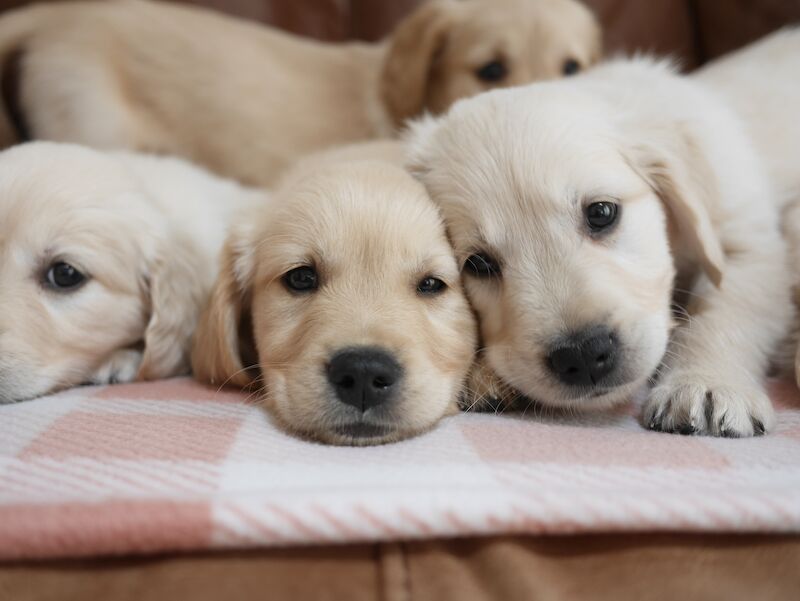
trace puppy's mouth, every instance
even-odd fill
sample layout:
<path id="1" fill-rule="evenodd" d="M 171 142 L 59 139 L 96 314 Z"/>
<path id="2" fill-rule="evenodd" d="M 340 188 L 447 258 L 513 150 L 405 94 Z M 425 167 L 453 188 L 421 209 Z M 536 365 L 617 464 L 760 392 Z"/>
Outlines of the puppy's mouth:
<path id="1" fill-rule="evenodd" d="M 336 435 L 357 440 L 366 442 L 370 439 L 380 439 L 387 438 L 396 432 L 395 428 L 384 425 L 373 424 L 365 422 L 355 422 L 334 427 L 333 431 Z"/>

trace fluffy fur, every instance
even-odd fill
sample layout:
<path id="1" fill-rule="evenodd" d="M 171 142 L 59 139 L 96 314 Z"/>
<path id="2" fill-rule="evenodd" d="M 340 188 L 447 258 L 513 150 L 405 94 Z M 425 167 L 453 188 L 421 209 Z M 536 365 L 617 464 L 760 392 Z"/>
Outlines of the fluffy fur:
<path id="1" fill-rule="evenodd" d="M 218 256 L 228 223 L 236 211 L 264 201 L 264 195 L 218 179 L 182 161 L 119 152 L 106 154 L 73 145 L 39 142 L 17 146 L 0 154 L 0 402 L 18 401 L 83 383 L 104 383 L 167 377 L 188 372 L 190 343 L 199 313 L 218 272 Z M 59 289 L 48 279 L 51 268 L 59 263 L 68 263 L 86 277 L 76 288 Z"/>
<path id="2" fill-rule="evenodd" d="M 476 324 L 460 285 L 458 268 L 438 212 L 420 184 L 388 158 L 399 162 L 399 154 L 393 147 L 368 145 L 363 149 L 349 149 L 309 160 L 298 167 L 277 192 L 269 211 L 254 210 L 234 227 L 226 245 L 224 266 L 198 330 L 192 359 L 196 377 L 215 385 L 264 386 L 266 405 L 281 424 L 295 433 L 336 444 L 374 444 L 400 439 L 428 429 L 454 407 L 474 353 Z M 391 402 L 362 411 L 339 401 L 326 377 L 326 367 L 336 352 L 353 347 L 379 347 L 394 356 L 404 371 L 400 396 Z M 319 289 L 301 295 L 288 289 L 283 276 L 300 265 L 312 266 L 319 275 Z M 418 282 L 431 275 L 445 282 L 448 289 L 437 295 L 424 295 L 417 291 Z M 357 156 L 374 156 L 369 161 Z"/>
<path id="3" fill-rule="evenodd" d="M 81 143 L 102 148 L 123 148 L 181 155 L 224 175 L 258 186 L 271 186 L 287 165 L 309 152 L 352 141 L 387 136 L 408 117 L 424 111 L 442 111 L 456 99 L 496 87 L 561 76 L 567 60 L 573 59 L 584 68 L 600 58 L 600 29 L 590 12 L 576 0 L 435 0 L 425 4 L 403 21 L 389 39 L 377 44 L 352 43 L 336 44 L 319 43 L 198 8 L 135 0 L 43 4 L 14 11 L 0 18 L 0 50 L 7 118 L 0 128 L 0 143 L 10 144 L 21 136 Z M 482 66 L 499 59 L 509 72 L 498 81 L 485 82 L 476 73 Z"/>
<path id="4" fill-rule="evenodd" d="M 658 379 L 644 410 L 644 423 L 655 430 L 741 437 L 762 433 L 774 424 L 774 413 L 762 382 L 771 352 L 788 327 L 792 315 L 784 243 L 779 233 L 778 200 L 759 158 L 734 112 L 702 86 L 673 74 L 668 66 L 641 59 L 608 63 L 570 81 L 540 83 L 512 90 L 500 90 L 457 103 L 446 117 L 419 122 L 414 129 L 412 166 L 442 209 L 460 262 L 479 251 L 492 256 L 502 268 L 498 277 L 478 278 L 465 273 L 466 290 L 479 315 L 486 361 L 505 386 L 543 404 L 581 409 L 608 406 L 625 400 L 656 372 Z M 564 337 L 599 325 L 615 335 L 619 360 L 616 371 L 601 383 L 582 387 L 562 385 L 555 375 L 548 354 Z M 593 233 L 587 225 L 586 207 L 602 200 L 619 206 L 619 221 L 604 234 Z"/>
<path id="5" fill-rule="evenodd" d="M 800 71 L 800 27 L 792 27 L 777 32 L 753 44 L 713 62 L 691 76 L 703 84 L 711 87 L 728 101 L 742 118 L 757 148 L 769 171 L 770 177 L 779 192 L 784 211 L 782 222 L 783 230 L 789 244 L 789 260 L 793 278 L 795 306 L 800 306 L 800 160 L 800 80 L 797 76 Z M 800 324 L 796 321 L 791 334 L 778 354 L 778 365 L 782 371 L 792 373 L 800 386 Z"/>

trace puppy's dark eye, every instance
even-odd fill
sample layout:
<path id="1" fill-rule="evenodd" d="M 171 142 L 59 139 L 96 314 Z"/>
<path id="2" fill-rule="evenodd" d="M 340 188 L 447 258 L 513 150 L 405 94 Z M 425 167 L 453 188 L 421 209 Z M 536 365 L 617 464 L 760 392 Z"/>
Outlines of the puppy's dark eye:
<path id="1" fill-rule="evenodd" d="M 418 292 L 425 295 L 436 295 L 446 291 L 447 286 L 443 280 L 430 276 L 428 276 L 419 281 L 417 288 Z"/>
<path id="2" fill-rule="evenodd" d="M 581 70 L 581 66 L 579 62 L 575 59 L 569 58 L 563 63 L 562 70 L 563 75 L 568 76 L 573 75 L 577 73 Z"/>
<path id="3" fill-rule="evenodd" d="M 315 269 L 309 266 L 302 266 L 291 270 L 283 276 L 284 285 L 290 290 L 296 292 L 305 293 L 312 292 L 318 288 L 318 276 Z"/>
<path id="4" fill-rule="evenodd" d="M 86 281 L 86 276 L 73 266 L 65 262 L 57 262 L 52 264 L 46 274 L 46 281 L 47 285 L 54 289 L 65 291 L 77 288 Z"/>
<path id="5" fill-rule="evenodd" d="M 486 82 L 496 82 L 505 78 L 508 72 L 504 62 L 497 60 L 488 63 L 479 68 L 476 72 L 478 78 Z"/>
<path id="6" fill-rule="evenodd" d="M 587 223 L 592 231 L 597 232 L 604 230 L 608 228 L 615 223 L 618 215 L 618 205 L 612 202 L 603 201 L 593 203 L 588 205 L 585 210 Z"/>
<path id="7" fill-rule="evenodd" d="M 468 257 L 464 264 L 463 270 L 476 277 L 488 277 L 500 275 L 501 269 L 497 261 L 486 253 L 476 253 Z"/>

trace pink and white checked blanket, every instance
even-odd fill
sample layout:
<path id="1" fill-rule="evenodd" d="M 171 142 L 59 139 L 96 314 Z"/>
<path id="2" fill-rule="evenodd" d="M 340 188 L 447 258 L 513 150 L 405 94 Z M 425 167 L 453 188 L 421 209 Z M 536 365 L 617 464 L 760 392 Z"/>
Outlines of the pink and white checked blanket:
<path id="1" fill-rule="evenodd" d="M 686 437 L 645 431 L 637 424 L 633 407 L 613 414 L 567 419 L 470 414 L 447 418 L 434 432 L 401 443 L 371 448 L 330 447 L 301 441 L 277 431 L 265 413 L 238 394 L 204 388 L 184 378 L 156 383 L 77 389 L 38 400 L 0 407 L 0 559 L 37 558 L 220 548 L 361 541 L 499 533 L 559 533 L 644 530 L 800 532 L 800 397 L 789 383 L 772 383 L 772 393 L 780 414 L 777 431 L 765 437 L 739 440 Z"/>

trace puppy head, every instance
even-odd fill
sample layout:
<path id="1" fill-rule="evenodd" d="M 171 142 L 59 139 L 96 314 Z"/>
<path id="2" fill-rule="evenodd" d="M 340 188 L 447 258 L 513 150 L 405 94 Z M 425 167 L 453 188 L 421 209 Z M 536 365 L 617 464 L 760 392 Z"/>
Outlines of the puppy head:
<path id="1" fill-rule="evenodd" d="M 571 0 L 435 0 L 425 4 L 399 25 L 390 40 L 381 83 L 383 99 L 395 123 L 399 124 L 425 110 L 435 113 L 445 110 L 455 101 L 492 88 L 518 85 L 536 80 L 556 78 L 575 73 L 599 60 L 601 53 L 601 31 L 591 12 L 581 3 Z"/>
<path id="2" fill-rule="evenodd" d="M 453 408 L 476 344 L 474 319 L 460 287 L 458 269 L 438 213 L 421 186 L 400 168 L 372 161 L 323 166 L 314 173 L 304 175 L 282 190 L 270 211 L 234 228 L 227 245 L 224 269 L 196 337 L 193 364 L 197 377 L 219 384 L 247 385 L 251 380 L 240 331 L 251 328 L 269 408 L 284 426 L 296 433 L 335 444 L 375 444 L 399 439 L 427 429 Z"/>
<path id="3" fill-rule="evenodd" d="M 139 377 L 161 377 L 183 372 L 188 367 L 187 350 L 198 299 L 196 286 L 186 275 L 196 272 L 191 249 L 164 230 L 163 217 L 154 211 L 137 182 L 117 161 L 97 152 L 71 145 L 31 143 L 0 153 L 0 402 L 21 400 L 87 382 Z"/>
<path id="4" fill-rule="evenodd" d="M 515 90 L 498 91 L 457 104 L 447 117 L 419 122 L 411 136 L 414 149 L 413 167 L 441 207 L 463 272 L 465 288 L 479 317 L 488 362 L 506 384 L 529 397 L 553 406 L 602 407 L 625 399 L 653 373 L 663 356 L 672 322 L 670 306 L 676 259 L 669 248 L 700 267 L 718 284 L 721 274 L 722 252 L 704 207 L 714 202 L 714 175 L 680 127 L 655 128 L 648 119 L 635 125 L 621 121 L 613 104 L 601 101 L 602 91 L 578 80 L 538 84 Z"/>

